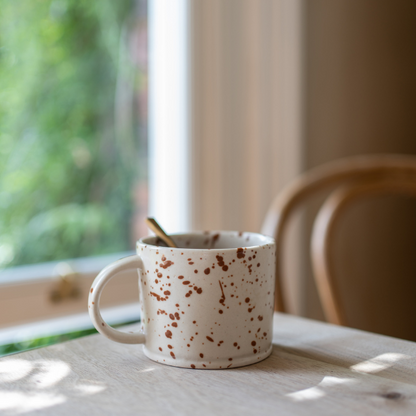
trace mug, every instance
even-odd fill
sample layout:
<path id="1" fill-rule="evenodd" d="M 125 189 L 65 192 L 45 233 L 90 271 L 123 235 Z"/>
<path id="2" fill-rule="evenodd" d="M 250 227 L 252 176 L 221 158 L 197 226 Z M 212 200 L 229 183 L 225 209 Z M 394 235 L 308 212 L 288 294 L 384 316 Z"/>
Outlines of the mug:
<path id="1" fill-rule="evenodd" d="M 245 232 L 218 231 L 214 232 L 198 232 L 171 236 L 178 248 L 165 247 L 159 237 L 149 237 L 138 240 L 136 248 L 137 254 L 117 261 L 103 269 L 93 282 L 89 295 L 89 314 L 97 330 L 111 340 L 123 343 L 143 344 L 144 354 L 152 360 L 168 365 L 195 369 L 220 369 L 240 367 L 258 362 L 268 357 L 272 350 L 272 326 L 274 306 L 275 274 L 275 239 L 260 234 Z M 99 308 L 100 296 L 105 286 L 117 273 L 129 269 L 138 269 L 141 313 L 141 332 L 130 334 L 113 329 L 103 320 Z"/>

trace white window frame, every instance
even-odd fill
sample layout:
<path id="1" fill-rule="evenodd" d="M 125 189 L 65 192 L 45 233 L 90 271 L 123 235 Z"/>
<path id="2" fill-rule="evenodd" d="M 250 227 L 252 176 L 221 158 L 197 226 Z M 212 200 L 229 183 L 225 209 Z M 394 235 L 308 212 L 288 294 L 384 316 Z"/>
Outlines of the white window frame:
<path id="1" fill-rule="evenodd" d="M 190 188 L 191 169 L 190 110 L 190 61 L 189 0 L 160 0 L 149 2 L 149 142 L 149 216 L 156 218 L 168 233 L 186 232 L 192 228 Z"/>

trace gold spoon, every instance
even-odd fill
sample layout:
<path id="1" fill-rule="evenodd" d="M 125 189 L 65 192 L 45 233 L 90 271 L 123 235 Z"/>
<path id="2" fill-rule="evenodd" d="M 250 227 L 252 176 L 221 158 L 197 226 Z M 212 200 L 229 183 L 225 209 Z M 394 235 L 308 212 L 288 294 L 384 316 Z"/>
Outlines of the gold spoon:
<path id="1" fill-rule="evenodd" d="M 160 226 L 154 218 L 149 218 L 149 216 L 146 220 L 147 225 L 156 235 L 158 237 L 169 247 L 177 248 L 175 247 L 177 247 L 175 243 L 173 241 L 165 232 Z"/>

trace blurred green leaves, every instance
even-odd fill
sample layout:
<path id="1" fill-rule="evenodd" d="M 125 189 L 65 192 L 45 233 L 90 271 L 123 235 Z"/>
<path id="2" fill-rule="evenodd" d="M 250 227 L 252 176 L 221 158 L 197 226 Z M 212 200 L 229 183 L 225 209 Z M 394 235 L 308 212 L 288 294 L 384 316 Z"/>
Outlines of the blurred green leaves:
<path id="1" fill-rule="evenodd" d="M 17 342 L 8 344 L 0 345 L 0 357 L 6 355 L 18 352 L 22 352 L 28 350 L 47 346 L 75 339 L 89 335 L 98 333 L 95 328 L 86 329 L 57 335 L 46 336 L 41 338 L 29 339 L 25 341 Z M 123 323 L 113 324 L 112 327 L 117 328 L 126 325 L 132 324 L 138 321 L 128 321 Z"/>
<path id="2" fill-rule="evenodd" d="M 21 342 L 14 343 L 2 345 L 0 345 L 0 357 L 6 355 L 14 353 L 26 351 L 31 349 L 43 347 L 67 341 L 96 333 L 98 332 L 94 329 L 86 329 L 88 330 L 75 331 L 67 334 L 53 335 L 51 336 L 33 339 Z"/>
<path id="3" fill-rule="evenodd" d="M 0 0 L 0 267 L 121 251 L 129 248 L 130 219 L 132 210 L 132 190 L 139 171 L 139 153 L 135 86 L 140 85 L 140 73 L 129 58 L 127 45 L 129 31 L 134 25 L 135 2 L 131 0 Z M 121 84 L 130 94 L 121 104 L 116 92 Z M 120 113 L 128 116 L 117 117 Z"/>

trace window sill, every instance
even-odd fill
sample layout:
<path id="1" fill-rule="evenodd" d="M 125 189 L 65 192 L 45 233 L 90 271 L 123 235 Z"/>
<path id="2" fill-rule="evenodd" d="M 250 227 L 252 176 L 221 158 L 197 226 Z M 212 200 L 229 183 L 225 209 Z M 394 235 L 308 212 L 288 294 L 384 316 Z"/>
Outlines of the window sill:
<path id="1" fill-rule="evenodd" d="M 0 345 L 19 343 L 25 342 L 33 339 L 59 335 L 75 331 L 79 331 L 93 328 L 93 325 L 87 312 L 78 314 L 21 325 L 11 327 L 4 329 L 0 329 Z M 109 308 L 102 309 L 102 316 L 109 325 L 115 325 L 127 322 L 140 321 L 140 307 L 138 303 L 133 303 L 125 305 Z"/>
<path id="2" fill-rule="evenodd" d="M 109 255 L 70 260 L 65 261 L 77 274 L 74 283 L 78 293 L 77 297 L 69 297 L 55 302 L 51 300 L 51 294 L 59 285 L 61 280 L 56 271 L 56 267 L 60 262 L 47 263 L 36 265 L 22 266 L 4 270 L 0 273 L 0 330 L 4 328 L 19 325 L 86 312 L 89 289 L 97 274 L 107 265 L 120 258 L 134 254 L 134 252 L 128 252 Z M 138 301 L 138 275 L 136 270 L 129 270 L 121 273 L 107 285 L 100 302 L 102 308 L 131 303 Z"/>

